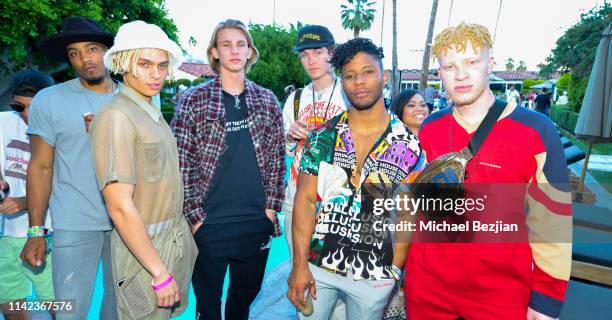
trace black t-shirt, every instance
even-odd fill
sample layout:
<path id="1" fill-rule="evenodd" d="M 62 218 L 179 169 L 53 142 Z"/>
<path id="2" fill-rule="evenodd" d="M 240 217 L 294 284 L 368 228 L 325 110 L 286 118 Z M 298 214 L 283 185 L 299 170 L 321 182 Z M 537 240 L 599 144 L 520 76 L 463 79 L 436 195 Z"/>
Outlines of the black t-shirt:
<path id="1" fill-rule="evenodd" d="M 244 91 L 239 97 L 239 104 L 236 106 L 236 100 L 234 96 L 224 91 L 223 96 L 225 109 L 226 131 L 226 142 L 227 148 L 220 158 L 203 209 L 208 213 L 204 223 L 215 223 L 238 222 L 265 218 L 265 196 L 263 188 L 261 174 L 258 166 L 254 147 L 250 133 L 246 112 L 246 103 Z"/>
<path id="2" fill-rule="evenodd" d="M 547 94 L 541 93 L 539 94 L 538 94 L 535 100 L 536 109 L 541 110 L 545 110 L 549 108 L 551 104 L 550 99 L 550 94 L 546 93 Z"/>

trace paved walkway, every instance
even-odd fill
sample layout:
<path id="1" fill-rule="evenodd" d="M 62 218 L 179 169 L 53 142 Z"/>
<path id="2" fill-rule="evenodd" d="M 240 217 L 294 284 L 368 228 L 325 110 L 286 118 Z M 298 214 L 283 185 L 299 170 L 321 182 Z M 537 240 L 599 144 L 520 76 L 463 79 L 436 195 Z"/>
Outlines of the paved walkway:
<path id="1" fill-rule="evenodd" d="M 268 273 L 265 278 L 262 286 L 262 290 L 252 305 L 249 319 L 269 319 L 282 320 L 297 319 L 296 309 L 287 298 L 286 294 L 288 289 L 287 281 L 291 269 L 291 265 L 288 258 Z"/>
<path id="2" fill-rule="evenodd" d="M 593 170 L 599 171 L 612 172 L 612 155 L 591 155 L 589 161 L 588 165 L 588 169 Z"/>

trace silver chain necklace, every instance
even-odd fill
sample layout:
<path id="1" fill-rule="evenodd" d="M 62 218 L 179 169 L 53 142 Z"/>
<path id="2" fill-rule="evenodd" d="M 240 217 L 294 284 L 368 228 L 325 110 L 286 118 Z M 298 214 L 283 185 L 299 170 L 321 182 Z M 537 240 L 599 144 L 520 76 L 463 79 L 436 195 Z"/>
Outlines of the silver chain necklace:
<path id="1" fill-rule="evenodd" d="M 312 98 L 312 102 L 313 106 L 312 111 L 313 109 L 312 115 L 315 122 L 315 129 L 318 125 L 316 115 L 316 101 L 321 100 L 322 96 L 322 92 L 318 97 L 318 100 L 315 100 L 315 93 L 314 82 L 312 85 L 312 92 L 313 90 Z M 332 89 L 327 105 L 325 109 L 324 119 L 323 121 L 324 123 L 326 118 L 327 120 L 327 115 L 334 93 L 338 78 L 336 77 L 334 81 L 334 83 Z M 326 93 L 327 90 L 322 91 Z"/>
<path id="2" fill-rule="evenodd" d="M 230 94 L 234 97 L 235 101 L 234 108 L 238 110 L 240 110 L 241 109 L 240 104 L 240 94 L 236 95 Z"/>

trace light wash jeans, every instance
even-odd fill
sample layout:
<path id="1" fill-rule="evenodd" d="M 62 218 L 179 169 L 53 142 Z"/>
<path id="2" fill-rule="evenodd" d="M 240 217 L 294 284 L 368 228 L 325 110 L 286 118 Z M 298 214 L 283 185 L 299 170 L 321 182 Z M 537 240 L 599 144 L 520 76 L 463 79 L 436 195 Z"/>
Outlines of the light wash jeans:
<path id="1" fill-rule="evenodd" d="M 110 246 L 111 231 L 72 231 L 55 229 L 53 237 L 52 248 L 53 282 L 56 299 L 72 299 L 74 304 L 74 313 L 58 313 L 57 320 L 86 319 L 90 306 L 97 272 L 101 258 L 102 261 L 104 293 L 99 318 L 105 320 L 117 320 L 116 304 L 112 274 Z"/>
<path id="2" fill-rule="evenodd" d="M 293 201 L 284 201 L 283 206 L 283 210 L 285 217 L 285 226 L 284 233 L 287 242 L 290 255 L 290 261 L 292 261 L 293 255 L 292 227 Z M 346 320 L 346 306 L 345 301 L 346 299 L 344 295 L 339 295 L 336 304 L 332 311 L 331 320 Z"/>
<path id="3" fill-rule="evenodd" d="M 299 320 L 325 320 L 329 319 L 340 293 L 344 293 L 346 300 L 346 314 L 345 319 L 356 320 L 362 320 L 381 319 L 383 310 L 388 301 L 395 284 L 395 279 L 383 280 L 354 280 L 352 272 L 349 272 L 346 277 L 326 271 L 321 268 L 309 263 L 309 268 L 315 280 L 316 285 L 317 299 L 313 299 L 314 313 L 307 317 L 298 311 Z"/>

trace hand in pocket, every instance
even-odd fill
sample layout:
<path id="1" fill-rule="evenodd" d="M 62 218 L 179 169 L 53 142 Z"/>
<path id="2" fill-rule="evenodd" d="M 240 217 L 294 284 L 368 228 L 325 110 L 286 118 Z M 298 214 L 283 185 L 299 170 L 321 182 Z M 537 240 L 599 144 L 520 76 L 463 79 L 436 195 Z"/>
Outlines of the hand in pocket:
<path id="1" fill-rule="evenodd" d="M 277 218 L 276 212 L 270 209 L 265 209 L 266 216 L 268 217 L 273 224 L 276 222 Z"/>

